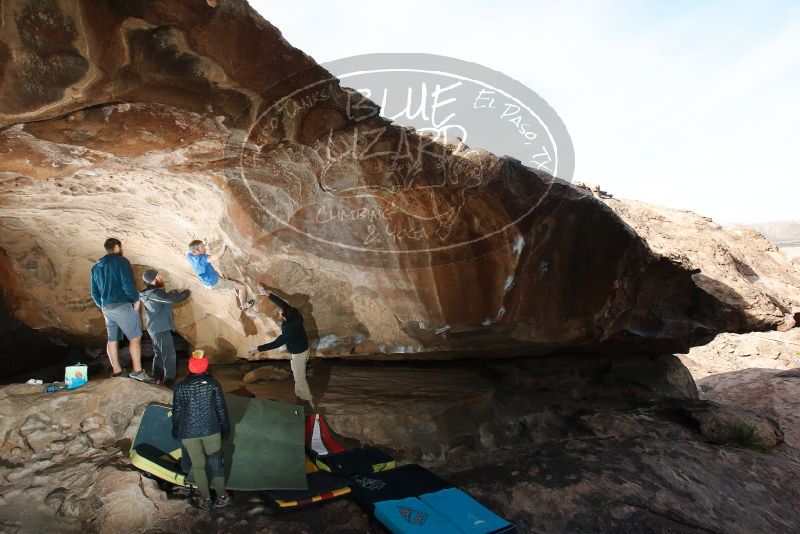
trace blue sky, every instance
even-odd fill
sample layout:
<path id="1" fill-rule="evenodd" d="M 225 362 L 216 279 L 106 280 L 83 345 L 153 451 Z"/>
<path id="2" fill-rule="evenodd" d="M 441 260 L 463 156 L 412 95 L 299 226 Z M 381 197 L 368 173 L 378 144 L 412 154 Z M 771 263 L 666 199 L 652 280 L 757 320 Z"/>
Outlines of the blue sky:
<path id="1" fill-rule="evenodd" d="M 302 4 L 251 0 L 251 5 L 281 30 L 288 41 L 321 62 L 372 52 L 422 52 L 440 54 L 480 63 L 521 81 L 547 100 L 566 123 L 576 149 L 575 179 L 598 184 L 615 195 L 696 211 L 723 223 L 800 219 L 800 2 L 578 1 L 550 2 L 524 1 L 421 1 L 387 2 L 306 0 Z"/>

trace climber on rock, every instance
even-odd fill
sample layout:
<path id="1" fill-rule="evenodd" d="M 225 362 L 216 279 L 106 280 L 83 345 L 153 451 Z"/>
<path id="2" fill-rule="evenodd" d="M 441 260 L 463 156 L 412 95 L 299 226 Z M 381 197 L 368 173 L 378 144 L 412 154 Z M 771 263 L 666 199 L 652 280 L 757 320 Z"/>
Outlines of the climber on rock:
<path id="1" fill-rule="evenodd" d="M 97 261 L 91 270 L 91 293 L 93 301 L 102 311 L 107 329 L 107 353 L 112 365 L 112 377 L 122 376 L 124 372 L 119 360 L 118 347 L 118 340 L 121 339 L 120 330 L 129 340 L 129 349 L 133 368 L 128 377 L 151 384 L 154 380 L 143 371 L 141 364 L 141 340 L 142 332 L 138 310 L 140 306 L 139 297 L 134 282 L 131 264 L 124 256 L 121 241 L 115 238 L 108 238 L 103 245 L 107 254 Z"/>
<path id="2" fill-rule="evenodd" d="M 142 274 L 142 278 L 146 285 L 145 289 L 139 293 L 139 297 L 146 311 L 146 320 L 147 329 L 152 341 L 154 353 L 152 374 L 157 383 L 162 383 L 168 387 L 173 388 L 176 373 L 176 354 L 172 334 L 175 329 L 172 306 L 186 300 L 191 293 L 188 289 L 181 291 L 174 290 L 167 292 L 164 288 L 164 280 L 156 269 L 148 269 Z"/>
<path id="3" fill-rule="evenodd" d="M 302 314 L 295 308 L 273 293 L 267 291 L 263 285 L 258 285 L 258 291 L 263 295 L 267 295 L 270 300 L 280 308 L 281 326 L 281 335 L 271 342 L 250 349 L 248 353 L 252 355 L 258 352 L 271 350 L 285 345 L 289 353 L 294 382 L 295 396 L 309 403 L 310 407 L 314 408 L 313 400 L 306 376 L 306 367 L 309 356 L 309 347 Z"/>
<path id="4" fill-rule="evenodd" d="M 220 276 L 215 268 L 219 268 L 218 261 L 225 249 L 224 244 L 222 251 L 218 255 L 214 255 L 206 248 L 206 244 L 201 240 L 193 240 L 189 245 L 189 250 L 187 258 L 194 271 L 198 276 L 205 287 L 215 291 L 222 291 L 235 290 L 241 310 L 245 311 L 251 308 L 255 303 L 255 299 L 248 299 L 248 292 L 247 287 L 243 284 Z"/>

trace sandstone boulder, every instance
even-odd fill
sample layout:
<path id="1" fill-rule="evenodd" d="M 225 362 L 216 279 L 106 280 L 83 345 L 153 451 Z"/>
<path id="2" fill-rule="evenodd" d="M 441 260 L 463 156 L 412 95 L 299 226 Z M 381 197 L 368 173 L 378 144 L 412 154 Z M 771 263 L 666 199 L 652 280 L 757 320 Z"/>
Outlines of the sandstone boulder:
<path id="1" fill-rule="evenodd" d="M 264 366 L 247 372 L 243 378 L 243 383 L 251 383 L 259 381 L 284 380 L 292 378 L 292 374 L 290 370 L 283 368 L 272 366 Z M 307 375 L 312 374 L 307 372 Z"/>
<path id="2" fill-rule="evenodd" d="M 649 247 L 655 252 L 697 272 L 692 276 L 699 286 L 730 306 L 745 310 L 743 329 L 767 330 L 776 328 L 786 331 L 795 325 L 794 313 L 800 312 L 800 271 L 782 251 L 757 231 L 743 226 L 721 226 L 708 218 L 686 210 L 673 209 L 628 199 L 603 199 L 608 206 L 647 241 Z"/>
<path id="3" fill-rule="evenodd" d="M 708 344 L 694 347 L 685 355 L 678 356 L 685 363 L 695 380 L 700 380 L 712 375 L 753 368 L 785 370 L 800 367 L 800 329 L 795 328 L 785 332 L 756 332 L 745 334 L 724 333 L 717 336 Z"/>
<path id="4" fill-rule="evenodd" d="M 316 354 L 420 357 L 489 349 L 496 355 L 548 353 L 556 350 L 666 352 L 682 350 L 717 331 L 770 327 L 777 319 L 774 309 L 751 314 L 746 304 L 693 279 L 678 257 L 656 255 L 634 231 L 587 191 L 482 150 L 442 142 L 382 120 L 374 103 L 362 100 L 353 114 L 352 98 L 363 98 L 334 80 L 309 57 L 293 47 L 242 0 L 227 0 L 214 7 L 200 0 L 177 0 L 169 3 L 99 1 L 88 11 L 79 3 L 17 0 L 3 2 L 0 36 L 0 220 L 0 276 L 13 314 L 31 326 L 80 343 L 102 343 L 104 321 L 89 297 L 89 272 L 107 236 L 120 237 L 137 276 L 148 267 L 163 271 L 170 287 L 191 287 L 193 297 L 175 312 L 178 333 L 219 362 L 231 361 L 278 331 L 267 302 L 254 317 L 240 314 L 232 296 L 203 289 L 184 258 L 189 240 L 206 237 L 228 246 L 221 259 L 223 275 L 278 291 L 303 312 Z"/>

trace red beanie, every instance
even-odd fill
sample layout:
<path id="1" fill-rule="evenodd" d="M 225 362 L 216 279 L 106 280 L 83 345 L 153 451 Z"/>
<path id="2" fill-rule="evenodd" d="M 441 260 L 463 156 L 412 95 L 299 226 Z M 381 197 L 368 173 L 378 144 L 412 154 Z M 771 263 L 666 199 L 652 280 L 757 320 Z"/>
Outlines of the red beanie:
<path id="1" fill-rule="evenodd" d="M 195 351 L 190 358 L 188 366 L 190 372 L 195 374 L 199 374 L 203 373 L 207 370 L 208 366 L 208 359 L 203 355 L 202 351 Z M 195 353 L 199 353 L 200 357 L 195 356 Z"/>

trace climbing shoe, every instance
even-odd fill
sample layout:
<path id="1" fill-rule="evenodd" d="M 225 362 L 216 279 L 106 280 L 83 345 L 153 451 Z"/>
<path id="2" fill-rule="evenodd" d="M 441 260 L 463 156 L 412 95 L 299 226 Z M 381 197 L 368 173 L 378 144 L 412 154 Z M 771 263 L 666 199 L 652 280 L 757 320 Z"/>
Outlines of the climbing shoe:
<path id="1" fill-rule="evenodd" d="M 137 372 L 133 372 L 129 373 L 129 377 L 132 379 L 151 384 L 154 383 L 154 379 L 148 375 L 143 369 Z"/>
<path id="2" fill-rule="evenodd" d="M 229 505 L 232 501 L 231 497 L 227 492 L 221 496 L 217 497 L 213 505 L 214 509 L 225 507 Z"/>

